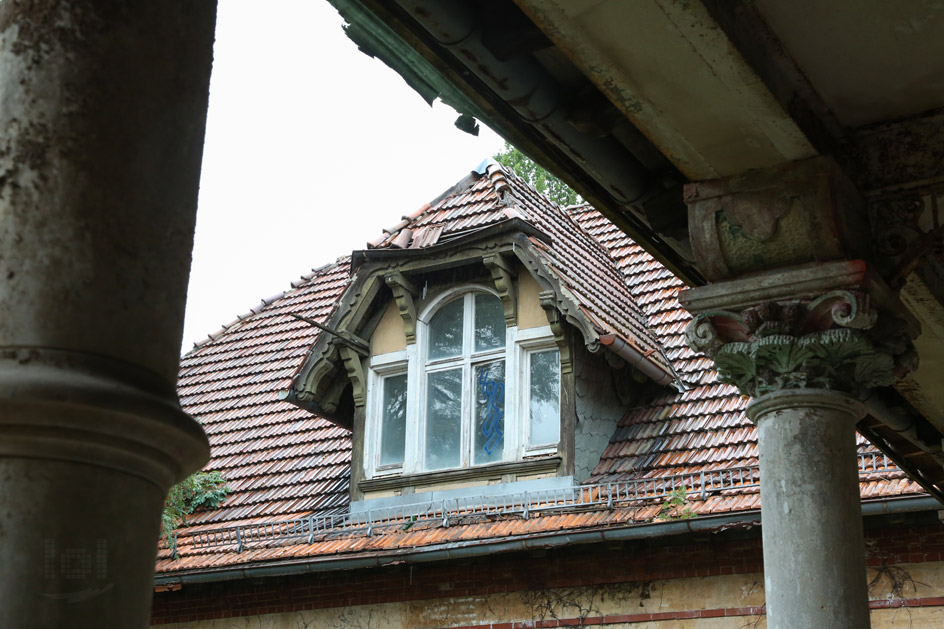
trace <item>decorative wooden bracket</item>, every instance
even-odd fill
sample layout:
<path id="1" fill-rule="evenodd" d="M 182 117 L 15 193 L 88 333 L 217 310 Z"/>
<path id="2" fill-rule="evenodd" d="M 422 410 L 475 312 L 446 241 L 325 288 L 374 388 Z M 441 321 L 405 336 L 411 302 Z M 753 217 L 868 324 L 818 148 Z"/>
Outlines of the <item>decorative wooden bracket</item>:
<path id="1" fill-rule="evenodd" d="M 514 267 L 502 254 L 495 253 L 483 256 L 483 262 L 491 273 L 495 287 L 498 292 L 504 307 L 504 316 L 507 326 L 517 325 L 517 301 L 513 282 L 514 272 Z"/>
<path id="2" fill-rule="evenodd" d="M 352 384 L 353 397 L 355 406 L 362 407 L 366 404 L 366 381 L 363 368 L 359 354 L 351 348 L 343 344 L 339 349 L 347 374 Z"/>
<path id="3" fill-rule="evenodd" d="M 572 358 L 569 345 L 564 332 L 563 318 L 557 306 L 556 294 L 552 291 L 541 291 L 539 295 L 540 306 L 544 309 L 550 325 L 551 330 L 559 347 L 560 355 L 561 373 L 572 373 Z"/>
<path id="4" fill-rule="evenodd" d="M 389 271 L 384 274 L 384 281 L 391 289 L 404 325 L 404 332 L 408 345 L 416 342 L 416 322 L 417 316 L 414 302 L 414 298 L 417 293 L 415 286 L 399 271 Z"/>
<path id="5" fill-rule="evenodd" d="M 328 341 L 320 342 L 312 351 L 318 356 L 318 360 L 314 361 L 313 367 L 308 373 L 304 381 L 303 386 L 299 386 L 295 391 L 295 396 L 302 401 L 315 403 L 323 412 L 332 413 L 337 410 L 336 401 L 326 399 L 325 394 L 329 387 L 332 376 L 338 366 L 338 354 L 336 350 L 339 344 Z"/>

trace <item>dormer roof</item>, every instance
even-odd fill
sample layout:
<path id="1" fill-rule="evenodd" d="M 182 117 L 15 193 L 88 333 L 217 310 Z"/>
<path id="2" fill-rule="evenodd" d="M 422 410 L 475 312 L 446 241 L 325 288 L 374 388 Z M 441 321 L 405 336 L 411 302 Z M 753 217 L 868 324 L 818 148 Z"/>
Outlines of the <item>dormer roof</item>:
<path id="1" fill-rule="evenodd" d="M 556 309 L 561 318 L 578 330 L 590 351 L 613 351 L 659 385 L 675 384 L 679 390 L 686 386 L 675 372 L 658 338 L 649 330 L 645 316 L 609 253 L 577 224 L 570 215 L 512 175 L 507 174 L 499 164 L 490 160 L 432 202 L 386 231 L 366 249 L 352 253 L 350 283 L 324 328 L 333 332 L 320 337 L 293 380 L 284 399 L 329 418 L 346 427 L 351 427 L 351 406 L 338 397 L 343 393 L 338 381 L 345 378 L 341 346 L 358 337 L 367 315 L 366 301 L 372 300 L 392 269 L 415 272 L 442 266 L 444 257 L 453 260 L 457 254 L 471 262 L 480 262 L 496 254 L 523 266 L 546 290 L 545 307 Z"/>

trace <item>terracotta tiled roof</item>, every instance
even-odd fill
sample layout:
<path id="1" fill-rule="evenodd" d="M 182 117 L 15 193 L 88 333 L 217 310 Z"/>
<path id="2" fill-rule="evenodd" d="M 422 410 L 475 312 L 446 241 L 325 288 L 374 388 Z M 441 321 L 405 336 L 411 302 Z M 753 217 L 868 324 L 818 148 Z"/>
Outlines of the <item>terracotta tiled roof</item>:
<path id="1" fill-rule="evenodd" d="M 439 244 L 466 233 L 515 218 L 521 218 L 551 238 L 550 246 L 532 237 L 534 245 L 564 285 L 566 290 L 600 334 L 616 334 L 666 371 L 671 372 L 670 363 L 657 339 L 648 328 L 645 314 L 639 307 L 607 250 L 587 232 L 581 230 L 569 214 L 560 210 L 532 188 L 513 175 L 508 175 L 497 163 L 491 163 L 484 175 L 473 182 L 468 188 L 449 195 L 421 211 L 376 242 L 375 248 L 417 248 Z M 436 227 L 436 240 L 430 238 L 428 229 Z M 411 238 L 408 242 L 400 234 L 409 229 Z"/>
<path id="2" fill-rule="evenodd" d="M 278 399 L 280 391 L 287 389 L 292 374 L 317 338 L 317 329 L 290 316 L 291 312 L 319 320 L 326 318 L 349 280 L 349 260 L 344 259 L 307 275 L 289 291 L 267 301 L 188 353 L 181 362 L 177 389 L 183 408 L 201 422 L 211 441 L 211 457 L 206 469 L 221 470 L 233 492 L 221 508 L 192 515 L 189 526 L 288 518 L 311 513 L 330 513 L 347 510 L 351 443 L 348 432 Z"/>
<path id="3" fill-rule="evenodd" d="M 167 547 L 160 550 L 156 571 L 167 578 L 179 573 L 282 560 L 382 556 L 452 545 L 489 543 L 568 532 L 593 531 L 644 525 L 660 514 L 664 487 L 682 483 L 692 489 L 688 506 L 701 516 L 758 510 L 756 430 L 742 412 L 747 403 L 732 387 L 718 383 L 710 361 L 687 348 L 682 335 L 689 316 L 675 299 L 682 283 L 592 208 L 585 205 L 562 212 L 523 183 L 493 166 L 486 175 L 415 213 L 374 243 L 376 247 L 422 248 L 513 217 L 522 218 L 552 238 L 550 246 L 534 241 L 576 301 L 601 328 L 618 334 L 679 374 L 690 386 L 683 394 L 666 388 L 661 395 L 624 416 L 588 483 L 604 483 L 587 489 L 592 503 L 577 509 L 546 502 L 546 511 L 458 515 L 445 523 L 441 514 L 426 519 L 392 518 L 372 529 L 339 517 L 341 525 L 315 530 L 314 520 L 347 513 L 351 440 L 347 431 L 278 399 L 318 336 L 317 329 L 292 317 L 293 313 L 324 322 L 350 280 L 350 263 L 345 258 L 314 272 L 199 345 L 182 359 L 178 391 L 184 408 L 202 422 L 210 438 L 213 457 L 206 468 L 221 470 L 234 491 L 220 508 L 195 514 L 180 532 L 176 558 Z M 863 499 L 919 494 L 921 489 L 879 455 L 872 464 L 868 456 L 860 459 Z M 635 483 L 648 498 L 605 500 L 601 494 L 615 490 L 608 483 Z M 721 490 L 708 487 L 712 470 L 731 470 Z M 647 490 L 637 480 L 648 478 L 659 484 Z M 236 542 L 236 529 L 248 533 L 245 541 Z M 875 452 L 860 438 L 860 452 Z M 285 524 L 252 529 L 249 525 Z"/>

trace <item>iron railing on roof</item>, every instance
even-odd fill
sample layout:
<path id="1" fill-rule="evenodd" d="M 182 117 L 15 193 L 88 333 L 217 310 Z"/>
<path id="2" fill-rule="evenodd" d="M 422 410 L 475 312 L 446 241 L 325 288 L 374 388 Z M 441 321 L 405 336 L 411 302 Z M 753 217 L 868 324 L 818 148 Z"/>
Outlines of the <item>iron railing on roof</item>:
<path id="1" fill-rule="evenodd" d="M 333 515 L 315 515 L 299 519 L 179 532 L 178 543 L 186 538 L 193 549 L 204 549 L 228 546 L 240 551 L 249 543 L 312 543 L 333 535 L 375 534 L 384 530 L 407 530 L 418 525 L 434 525 L 448 527 L 452 524 L 498 516 L 516 516 L 526 519 L 534 515 L 557 512 L 649 506 L 681 488 L 699 500 L 725 492 L 732 493 L 759 487 L 760 473 L 757 465 L 588 485 L 584 485 L 483 497 L 479 496 L 454 498 Z M 860 476 L 901 471 L 898 467 L 882 453 L 859 453 L 858 470 Z"/>

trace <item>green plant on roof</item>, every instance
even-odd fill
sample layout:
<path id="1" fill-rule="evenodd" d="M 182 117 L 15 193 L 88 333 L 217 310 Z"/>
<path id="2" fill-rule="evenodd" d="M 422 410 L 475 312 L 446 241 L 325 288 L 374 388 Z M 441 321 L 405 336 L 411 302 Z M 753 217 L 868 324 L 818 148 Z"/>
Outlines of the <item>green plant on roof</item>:
<path id="1" fill-rule="evenodd" d="M 581 197 L 565 183 L 532 160 L 519 150 L 505 141 L 505 148 L 492 157 L 498 162 L 515 173 L 518 177 L 534 187 L 537 191 L 561 207 L 571 206 L 582 202 Z"/>
<path id="2" fill-rule="evenodd" d="M 691 508 L 686 505 L 687 501 L 687 493 L 684 486 L 680 486 L 667 494 L 665 501 L 660 512 L 655 519 L 661 521 L 669 521 L 695 518 L 697 515 Z"/>
<path id="3" fill-rule="evenodd" d="M 186 521 L 187 516 L 202 508 L 216 508 L 232 490 L 227 485 L 225 479 L 219 471 L 205 472 L 201 471 L 194 474 L 171 488 L 165 500 L 161 523 L 161 535 L 168 547 L 174 549 L 174 544 L 171 536 L 176 529 Z"/>

